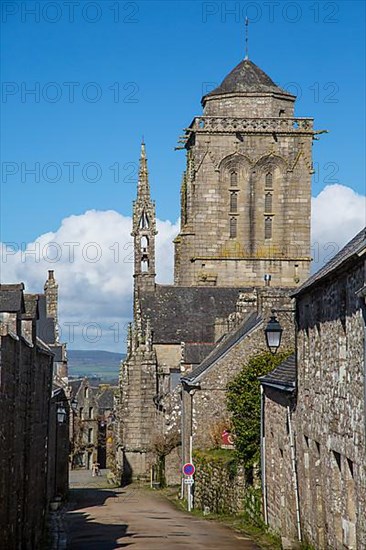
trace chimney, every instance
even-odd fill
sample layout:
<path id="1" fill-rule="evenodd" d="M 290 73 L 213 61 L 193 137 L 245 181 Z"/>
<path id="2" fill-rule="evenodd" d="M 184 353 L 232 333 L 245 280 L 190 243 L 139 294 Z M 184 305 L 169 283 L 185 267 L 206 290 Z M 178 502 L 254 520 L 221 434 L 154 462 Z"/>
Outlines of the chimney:
<path id="1" fill-rule="evenodd" d="M 58 343 L 59 339 L 57 324 L 58 322 L 58 285 L 54 277 L 54 271 L 49 269 L 48 274 L 48 278 L 44 286 L 44 290 L 46 298 L 46 305 L 47 317 L 50 317 L 54 319 L 55 327 L 55 339 Z"/>

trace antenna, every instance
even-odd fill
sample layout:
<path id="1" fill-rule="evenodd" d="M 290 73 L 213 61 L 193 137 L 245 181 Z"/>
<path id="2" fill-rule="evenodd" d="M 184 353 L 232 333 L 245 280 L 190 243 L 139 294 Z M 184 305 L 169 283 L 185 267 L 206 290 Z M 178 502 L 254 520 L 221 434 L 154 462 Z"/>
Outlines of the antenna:
<path id="1" fill-rule="evenodd" d="M 249 20 L 247 16 L 245 19 L 245 60 L 247 60 L 249 59 L 248 52 L 248 30 Z"/>

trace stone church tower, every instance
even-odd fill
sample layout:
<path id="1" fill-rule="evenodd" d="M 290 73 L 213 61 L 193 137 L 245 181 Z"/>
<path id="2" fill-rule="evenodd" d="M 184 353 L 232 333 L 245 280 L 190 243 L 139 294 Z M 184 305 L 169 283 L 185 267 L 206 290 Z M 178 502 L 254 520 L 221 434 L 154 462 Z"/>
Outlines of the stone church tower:
<path id="1" fill-rule="evenodd" d="M 265 274 L 270 275 L 271 286 L 294 287 L 309 276 L 310 254 L 310 215 L 312 159 L 313 120 L 309 118 L 294 118 L 294 103 L 296 98 L 280 88 L 254 63 L 246 59 L 236 66 L 217 88 L 202 98 L 203 116 L 195 117 L 186 131 L 187 168 L 184 174 L 181 193 L 181 231 L 175 241 L 175 284 L 183 286 L 209 285 L 228 286 L 263 286 Z"/>
<path id="2" fill-rule="evenodd" d="M 128 335 L 127 356 L 121 367 L 120 384 L 118 463 L 122 478 L 148 477 L 156 464 L 156 446 L 172 449 L 165 461 L 166 476 L 179 476 L 179 465 L 182 455 L 178 444 L 174 447 L 172 443 L 183 436 L 184 429 L 180 428 L 181 394 L 180 377 L 204 366 L 206 358 L 216 351 L 222 338 L 230 334 L 233 318 L 245 322 L 246 316 L 255 316 L 266 301 L 279 307 L 288 299 L 289 290 L 308 278 L 310 259 L 310 217 L 313 123 L 311 118 L 294 118 L 294 97 L 278 87 L 265 73 L 246 58 L 225 78 L 221 85 L 203 98 L 204 115 L 195 117 L 186 131 L 184 144 L 187 154 L 187 166 L 183 176 L 181 195 L 181 230 L 175 241 L 175 270 L 174 285 L 161 285 L 155 283 L 155 244 L 156 228 L 155 205 L 150 196 L 145 143 L 141 148 L 137 197 L 133 205 L 134 271 L 134 320 Z M 260 288 L 265 286 L 265 276 L 272 289 Z M 238 304 L 245 305 L 239 312 Z"/>

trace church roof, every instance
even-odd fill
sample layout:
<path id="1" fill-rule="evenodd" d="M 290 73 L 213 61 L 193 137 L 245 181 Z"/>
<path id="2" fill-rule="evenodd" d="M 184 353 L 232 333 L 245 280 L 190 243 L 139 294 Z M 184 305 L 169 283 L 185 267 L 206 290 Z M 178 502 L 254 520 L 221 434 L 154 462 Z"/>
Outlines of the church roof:
<path id="1" fill-rule="evenodd" d="M 234 93 L 237 92 L 254 92 L 275 93 L 279 93 L 294 97 L 290 94 L 275 84 L 269 76 L 250 60 L 244 59 L 227 75 L 219 86 L 205 96 L 204 99 L 211 96 Z"/>
<path id="2" fill-rule="evenodd" d="M 262 323 L 262 318 L 258 316 L 257 312 L 249 313 L 238 328 L 229 333 L 219 341 L 217 345 L 209 355 L 190 373 L 182 379 L 190 384 L 196 383 L 201 376 L 215 363 L 222 357 L 235 345 L 251 331 Z"/>
<path id="3" fill-rule="evenodd" d="M 295 354 L 292 354 L 287 358 L 278 366 L 272 371 L 266 375 L 259 377 L 261 384 L 270 386 L 285 391 L 292 391 L 295 389 L 296 377 L 296 365 Z"/>
<path id="4" fill-rule="evenodd" d="M 215 339 L 215 318 L 226 318 L 235 311 L 236 303 L 240 292 L 247 289 L 222 287 L 185 287 L 157 285 L 155 292 L 143 292 L 140 298 L 142 316 L 145 320 L 149 316 L 153 333 L 153 343 L 175 343 L 188 342 L 213 343 Z"/>

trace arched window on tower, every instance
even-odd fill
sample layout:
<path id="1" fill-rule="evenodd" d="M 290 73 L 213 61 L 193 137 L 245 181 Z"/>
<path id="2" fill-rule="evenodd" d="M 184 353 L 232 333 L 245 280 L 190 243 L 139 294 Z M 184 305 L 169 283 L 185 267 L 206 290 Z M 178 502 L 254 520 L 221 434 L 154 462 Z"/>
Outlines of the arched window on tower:
<path id="1" fill-rule="evenodd" d="M 141 252 L 147 252 L 147 250 L 149 243 L 148 237 L 144 235 L 144 236 L 141 237 L 141 242 L 140 240 L 141 248 Z"/>
<path id="2" fill-rule="evenodd" d="M 236 171 L 234 169 L 230 174 L 230 186 L 233 187 L 237 187 L 238 185 L 238 176 Z"/>
<path id="3" fill-rule="evenodd" d="M 237 220 L 235 217 L 231 217 L 233 218 L 230 218 L 230 238 L 236 238 L 237 236 Z"/>
<path id="4" fill-rule="evenodd" d="M 143 258 L 141 262 L 141 272 L 143 273 L 147 273 L 149 268 L 149 263 L 148 259 L 144 258 Z"/>
<path id="5" fill-rule="evenodd" d="M 272 218 L 271 216 L 267 216 L 265 219 L 265 226 L 264 230 L 265 236 L 264 234 L 265 239 L 271 239 L 272 237 Z"/>
<path id="6" fill-rule="evenodd" d="M 143 212 L 140 219 L 139 228 L 142 229 L 148 229 L 149 227 L 149 220 L 147 215 L 145 211 L 143 211 Z"/>
<path id="7" fill-rule="evenodd" d="M 230 212 L 237 212 L 237 204 L 238 194 L 235 192 L 231 192 L 230 197 Z"/>
<path id="8" fill-rule="evenodd" d="M 267 192 L 265 195 L 265 213 L 271 213 L 272 211 L 272 194 L 271 192 Z"/>
<path id="9" fill-rule="evenodd" d="M 272 189 L 273 187 L 273 176 L 271 172 L 268 172 L 265 177 L 265 187 L 268 188 Z"/>

